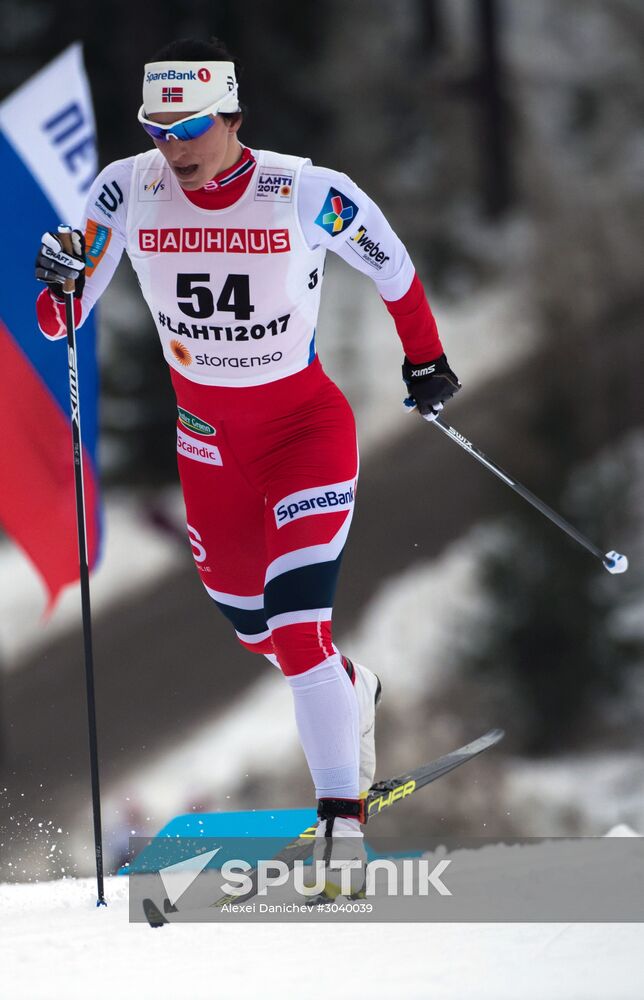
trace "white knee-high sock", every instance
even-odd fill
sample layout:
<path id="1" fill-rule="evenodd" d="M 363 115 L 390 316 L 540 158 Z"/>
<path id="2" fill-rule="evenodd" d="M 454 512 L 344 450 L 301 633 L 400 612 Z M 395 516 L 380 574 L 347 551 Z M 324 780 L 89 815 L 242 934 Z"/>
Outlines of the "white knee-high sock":
<path id="1" fill-rule="evenodd" d="M 296 720 L 300 739 L 315 787 L 317 797 L 357 798 L 359 794 L 359 740 L 358 707 L 354 688 L 337 654 L 302 674 L 286 677 L 293 693 Z"/>

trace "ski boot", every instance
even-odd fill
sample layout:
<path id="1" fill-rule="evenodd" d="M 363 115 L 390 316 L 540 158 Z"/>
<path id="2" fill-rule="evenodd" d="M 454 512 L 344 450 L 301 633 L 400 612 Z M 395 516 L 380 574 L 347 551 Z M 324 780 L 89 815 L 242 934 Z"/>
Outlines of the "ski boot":
<path id="1" fill-rule="evenodd" d="M 361 826 L 366 820 L 364 799 L 337 799 L 325 798 L 318 801 L 318 820 L 313 851 L 313 880 L 307 888 L 317 887 L 318 891 L 315 895 L 306 897 L 306 903 L 312 907 L 335 901 L 339 895 L 351 899 L 362 898 L 365 882 L 366 854 Z M 342 862 L 350 862 L 348 866 L 343 869 Z"/>
<path id="2" fill-rule="evenodd" d="M 381 698 L 381 683 L 377 675 L 362 665 L 351 661 L 345 655 L 344 660 L 347 671 L 354 682 L 354 688 L 358 704 L 359 714 L 360 749 L 360 765 L 359 782 L 360 796 L 365 797 L 374 781 L 376 763 L 375 742 L 375 712 Z"/>

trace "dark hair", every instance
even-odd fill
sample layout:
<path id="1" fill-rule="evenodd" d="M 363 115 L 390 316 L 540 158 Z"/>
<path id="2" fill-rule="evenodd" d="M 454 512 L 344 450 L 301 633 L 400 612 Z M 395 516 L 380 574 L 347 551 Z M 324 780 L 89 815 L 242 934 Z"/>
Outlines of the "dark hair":
<path id="1" fill-rule="evenodd" d="M 238 83 L 243 72 L 243 68 L 236 57 L 232 55 L 222 41 L 213 36 L 207 41 L 200 39 L 190 38 L 178 39 L 167 44 L 157 51 L 149 61 L 153 62 L 166 61 L 226 61 L 233 62 Z M 240 115 L 247 115 L 247 107 L 239 101 L 240 112 L 220 113 L 220 117 L 227 121 L 236 121 Z"/>

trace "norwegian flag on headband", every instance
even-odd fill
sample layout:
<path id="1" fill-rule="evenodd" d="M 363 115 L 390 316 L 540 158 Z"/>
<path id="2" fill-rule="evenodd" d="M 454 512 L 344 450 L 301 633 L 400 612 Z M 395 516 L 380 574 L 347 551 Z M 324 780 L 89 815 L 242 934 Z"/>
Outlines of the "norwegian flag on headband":
<path id="1" fill-rule="evenodd" d="M 171 103 L 182 102 L 183 98 L 183 87 L 162 87 L 162 103 Z"/>

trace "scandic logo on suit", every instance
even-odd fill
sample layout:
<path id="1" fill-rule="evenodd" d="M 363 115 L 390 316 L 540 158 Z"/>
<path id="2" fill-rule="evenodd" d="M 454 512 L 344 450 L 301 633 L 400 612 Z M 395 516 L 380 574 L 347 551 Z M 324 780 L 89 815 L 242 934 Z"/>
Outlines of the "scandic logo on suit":
<path id="1" fill-rule="evenodd" d="M 186 434 L 179 428 L 177 428 L 177 451 L 190 459 L 201 463 L 215 466 L 219 466 L 223 465 L 221 454 L 218 448 L 211 444 L 196 439 Z"/>
<path id="2" fill-rule="evenodd" d="M 144 252 L 159 253 L 203 252 L 224 253 L 270 254 L 290 252 L 289 229 L 198 228 L 177 228 L 139 229 L 139 249 Z"/>

